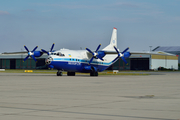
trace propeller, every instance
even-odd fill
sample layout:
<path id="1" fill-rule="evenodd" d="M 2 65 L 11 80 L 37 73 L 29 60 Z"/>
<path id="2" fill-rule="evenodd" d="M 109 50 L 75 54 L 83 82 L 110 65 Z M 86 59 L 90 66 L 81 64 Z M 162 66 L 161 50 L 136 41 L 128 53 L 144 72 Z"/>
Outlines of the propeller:
<path id="1" fill-rule="evenodd" d="M 101 43 L 97 48 L 95 52 L 92 52 L 90 49 L 86 48 L 87 51 L 91 53 L 93 57 L 90 59 L 89 64 L 90 66 L 90 64 L 93 60 L 95 57 L 95 59 L 99 59 L 103 61 L 104 61 L 100 55 L 99 56 L 98 51 L 101 46 Z"/>
<path id="2" fill-rule="evenodd" d="M 48 56 L 52 51 L 54 47 L 55 43 L 53 43 L 51 48 L 50 51 L 50 52 L 45 51 L 47 50 L 41 49 L 42 52 L 47 53 Z"/>
<path id="3" fill-rule="evenodd" d="M 28 56 L 23 60 L 25 61 L 30 57 L 31 57 L 35 60 L 33 61 L 37 61 L 35 58 L 34 54 L 35 50 L 39 47 L 37 46 L 31 51 L 29 51 L 27 47 L 24 45 L 24 47 L 28 53 Z"/>
<path id="4" fill-rule="evenodd" d="M 118 54 L 118 56 L 112 61 L 114 62 L 115 61 L 120 57 L 121 57 L 123 61 L 124 61 L 126 65 L 128 64 L 126 60 L 125 61 L 125 57 L 129 57 L 131 54 L 128 52 L 126 56 L 124 55 L 127 51 L 129 48 L 129 47 L 125 49 L 122 53 L 119 52 L 115 46 L 114 47 L 114 48 Z"/>

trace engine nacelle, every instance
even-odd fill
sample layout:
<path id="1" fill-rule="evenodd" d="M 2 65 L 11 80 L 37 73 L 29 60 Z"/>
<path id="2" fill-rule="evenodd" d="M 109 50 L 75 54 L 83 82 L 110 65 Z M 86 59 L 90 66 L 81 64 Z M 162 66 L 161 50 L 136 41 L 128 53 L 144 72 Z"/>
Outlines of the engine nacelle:
<path id="1" fill-rule="evenodd" d="M 106 55 L 104 51 L 99 51 L 97 52 L 99 57 L 102 58 Z"/>
<path id="2" fill-rule="evenodd" d="M 39 51 L 34 51 L 34 56 L 37 57 L 38 57 L 42 56 L 43 52 Z"/>
<path id="3" fill-rule="evenodd" d="M 129 58 L 131 55 L 131 53 L 129 52 L 125 52 L 124 54 L 124 58 Z"/>
<path id="4" fill-rule="evenodd" d="M 89 66 L 91 65 L 87 66 L 84 66 L 84 69 L 88 71 L 96 71 L 97 73 L 97 68 L 93 66 Z"/>

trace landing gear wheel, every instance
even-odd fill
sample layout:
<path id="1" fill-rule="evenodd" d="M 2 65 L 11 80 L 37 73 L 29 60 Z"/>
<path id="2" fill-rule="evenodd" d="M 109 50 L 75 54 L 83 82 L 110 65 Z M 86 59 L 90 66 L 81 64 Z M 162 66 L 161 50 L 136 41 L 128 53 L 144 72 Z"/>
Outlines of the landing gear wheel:
<path id="1" fill-rule="evenodd" d="M 95 76 L 98 76 L 98 72 L 95 72 Z"/>
<path id="2" fill-rule="evenodd" d="M 62 76 L 62 72 L 59 72 L 58 70 L 57 75 L 58 76 Z"/>
<path id="3" fill-rule="evenodd" d="M 98 72 L 92 71 L 91 73 L 90 71 L 90 76 L 98 76 Z"/>

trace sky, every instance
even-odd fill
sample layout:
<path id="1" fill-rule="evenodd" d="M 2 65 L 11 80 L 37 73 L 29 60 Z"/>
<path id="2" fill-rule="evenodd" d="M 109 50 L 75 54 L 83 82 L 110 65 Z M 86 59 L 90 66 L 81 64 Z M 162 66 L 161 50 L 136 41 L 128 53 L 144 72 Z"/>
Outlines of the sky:
<path id="1" fill-rule="evenodd" d="M 180 46 L 180 0 L 0 0 L 0 53 L 7 52 L 15 52 L 24 51 L 24 45 L 26 45 L 30 51 L 36 46 L 38 46 L 38 50 L 42 49 L 49 50 L 53 43 L 55 43 L 54 51 L 63 48 L 78 50 L 88 48 L 94 51 L 100 43 L 102 45 L 100 49 L 102 49 L 108 45 L 110 41 L 113 28 L 117 27 L 117 33 L 118 47 L 122 52 L 125 48 L 130 47 L 129 51 L 149 51 L 152 45 L 152 49 L 158 46 Z"/>

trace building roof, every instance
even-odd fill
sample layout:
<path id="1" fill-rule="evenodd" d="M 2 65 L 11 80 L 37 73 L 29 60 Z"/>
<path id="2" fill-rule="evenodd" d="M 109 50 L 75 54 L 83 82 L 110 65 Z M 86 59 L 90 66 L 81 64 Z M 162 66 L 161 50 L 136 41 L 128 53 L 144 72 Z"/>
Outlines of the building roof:
<path id="1" fill-rule="evenodd" d="M 154 49 L 152 50 L 155 51 L 159 51 L 172 52 L 180 52 L 180 46 L 159 46 Z"/>

